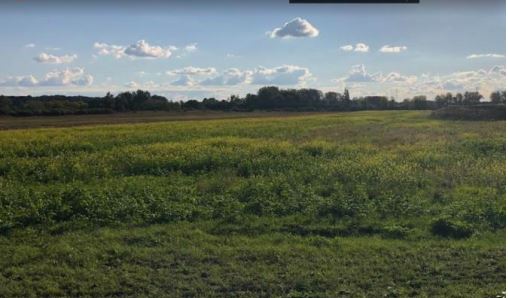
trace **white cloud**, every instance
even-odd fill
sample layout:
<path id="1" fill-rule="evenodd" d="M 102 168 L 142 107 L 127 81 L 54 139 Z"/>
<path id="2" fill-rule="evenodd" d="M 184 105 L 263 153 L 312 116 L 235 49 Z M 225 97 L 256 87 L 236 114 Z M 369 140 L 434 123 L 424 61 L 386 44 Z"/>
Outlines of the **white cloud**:
<path id="1" fill-rule="evenodd" d="M 353 45 L 343 45 L 345 46 L 341 46 L 340 49 L 347 52 L 353 51 L 354 49 Z"/>
<path id="2" fill-rule="evenodd" d="M 94 43 L 94 48 L 98 50 L 98 55 L 107 55 L 112 56 L 118 59 L 127 56 L 133 58 L 163 59 L 171 56 L 173 51 L 177 50 L 177 48 L 173 46 L 164 47 L 151 45 L 144 40 L 140 40 L 134 44 L 128 46 L 112 45 L 105 43 Z"/>
<path id="3" fill-rule="evenodd" d="M 47 73 L 43 79 L 39 83 L 39 85 L 50 86 L 63 86 L 70 85 L 87 86 L 93 84 L 93 77 L 85 72 L 83 68 L 76 67 L 74 68 L 69 68 L 62 70 L 57 70 Z"/>
<path id="4" fill-rule="evenodd" d="M 74 61 L 77 57 L 77 55 L 76 54 L 70 55 L 65 55 L 59 56 L 48 54 L 43 52 L 36 57 L 33 57 L 35 61 L 40 63 L 57 64 L 70 63 Z"/>
<path id="5" fill-rule="evenodd" d="M 354 51 L 357 52 L 368 52 L 369 50 L 369 46 L 363 43 L 357 43 L 355 48 Z"/>
<path id="6" fill-rule="evenodd" d="M 99 43 L 97 42 L 93 44 L 94 48 L 98 50 L 98 54 L 106 56 L 104 55 L 112 56 L 118 59 L 124 57 L 125 55 L 124 50 L 125 52 L 125 47 L 116 45 L 112 45 L 104 43 Z"/>
<path id="7" fill-rule="evenodd" d="M 171 75 L 212 75 L 217 73 L 216 69 L 212 67 L 204 68 L 196 67 L 188 66 L 190 67 L 185 67 L 181 69 L 178 69 L 167 71 L 166 74 Z"/>
<path id="8" fill-rule="evenodd" d="M 242 71 L 236 68 L 230 68 L 222 73 L 221 75 L 206 79 L 200 82 L 200 86 L 201 85 L 207 86 L 212 85 L 218 86 L 223 85 L 237 85 L 249 82 L 252 71 Z"/>
<path id="9" fill-rule="evenodd" d="M 163 48 L 159 46 L 152 46 L 143 40 L 138 41 L 138 42 L 127 47 L 124 52 L 127 55 L 136 57 L 147 58 L 169 58 L 172 54 L 170 48 Z"/>
<path id="10" fill-rule="evenodd" d="M 15 87 L 13 86 L 26 87 L 38 86 L 39 82 L 33 75 L 27 75 L 29 76 L 25 76 L 7 77 L 6 79 L 0 80 L 0 86 Z"/>
<path id="11" fill-rule="evenodd" d="M 369 51 L 369 46 L 363 43 L 357 43 L 355 46 L 351 45 L 345 45 L 340 47 L 341 50 L 347 52 L 352 52 L 350 51 L 359 52 L 365 53 Z"/>
<path id="12" fill-rule="evenodd" d="M 501 54 L 496 54 L 491 53 L 487 54 L 472 54 L 468 56 L 467 55 L 467 59 L 487 58 L 504 58 L 505 56 Z"/>
<path id="13" fill-rule="evenodd" d="M 30 43 L 23 46 L 26 48 L 34 48 L 35 46 L 35 44 L 34 43 Z"/>
<path id="14" fill-rule="evenodd" d="M 35 78 L 33 75 L 13 77 L 9 77 L 6 79 L 0 81 L 0 86 L 8 86 L 13 87 L 18 86 L 23 87 L 46 86 L 90 86 L 93 82 L 93 77 L 89 74 L 85 73 L 83 68 L 75 67 L 77 68 L 69 68 L 62 70 L 54 70 L 48 73 L 43 77 L 39 79 Z"/>
<path id="15" fill-rule="evenodd" d="M 340 78 L 339 81 L 348 82 L 366 83 L 383 81 L 382 80 L 382 76 L 379 74 L 371 74 L 367 72 L 365 65 L 361 64 L 357 65 L 353 65 L 349 73 L 346 77 Z"/>
<path id="16" fill-rule="evenodd" d="M 409 76 L 402 75 L 399 73 L 395 72 L 392 72 L 387 75 L 383 77 L 382 78 L 382 82 L 402 83 L 407 83 L 411 84 L 416 82 L 418 79 L 418 77 L 413 75 Z"/>
<path id="17" fill-rule="evenodd" d="M 407 50 L 407 47 L 405 46 L 396 46 L 384 45 L 379 51 L 383 53 L 399 53 Z"/>
<path id="18" fill-rule="evenodd" d="M 126 87 L 132 89 L 134 89 L 138 88 L 139 84 L 138 83 L 134 81 L 131 81 L 123 85 Z"/>
<path id="19" fill-rule="evenodd" d="M 312 76 L 308 68 L 298 66 L 290 65 L 285 65 L 277 67 L 271 68 L 266 68 L 261 66 L 255 69 L 252 74 L 251 84 L 258 85 L 267 85 L 271 84 L 280 85 L 295 85 L 303 83 L 307 80 Z"/>
<path id="20" fill-rule="evenodd" d="M 191 44 L 190 44 L 186 46 L 185 46 L 184 50 L 185 48 L 185 51 L 190 52 L 194 52 L 198 50 L 197 43 L 193 43 Z"/>
<path id="21" fill-rule="evenodd" d="M 276 28 L 270 32 L 270 38 L 279 38 L 302 37 L 315 37 L 319 35 L 319 30 L 306 20 L 302 18 L 298 17 L 290 21 L 285 23 L 282 27 Z"/>
<path id="22" fill-rule="evenodd" d="M 308 68 L 291 65 L 283 65 L 272 68 L 268 68 L 261 66 L 251 70 L 241 70 L 237 68 L 229 68 L 217 75 L 216 69 L 211 67 L 207 68 L 187 67 L 166 72 L 169 75 L 179 75 L 180 77 L 170 85 L 181 86 L 223 86 L 246 85 L 297 85 L 302 84 L 313 77 Z M 194 79 L 195 76 L 206 77 L 199 82 Z"/>
<path id="23" fill-rule="evenodd" d="M 182 75 L 181 77 L 171 83 L 171 85 L 178 86 L 192 86 L 196 85 L 196 82 L 191 76 L 187 75 Z"/>
<path id="24" fill-rule="evenodd" d="M 132 90 L 133 89 L 144 89 L 142 90 L 149 89 L 154 89 L 160 87 L 160 85 L 152 81 L 148 81 L 143 83 L 140 83 L 135 81 L 131 81 L 126 83 L 122 86 L 124 86 Z"/>

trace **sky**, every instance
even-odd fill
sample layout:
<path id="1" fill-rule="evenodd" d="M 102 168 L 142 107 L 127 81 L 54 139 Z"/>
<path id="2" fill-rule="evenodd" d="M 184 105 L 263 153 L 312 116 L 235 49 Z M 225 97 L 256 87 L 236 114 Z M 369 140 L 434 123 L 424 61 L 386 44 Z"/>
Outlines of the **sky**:
<path id="1" fill-rule="evenodd" d="M 75 94 L 101 96 L 109 91 L 113 93 L 141 89 L 176 100 L 200 99 L 207 97 L 226 98 L 233 94 L 242 96 L 268 85 L 284 88 L 316 88 L 326 91 L 342 91 L 348 87 L 352 96 L 385 95 L 399 100 L 421 94 L 432 98 L 437 94 L 449 92 L 479 91 L 487 96 L 492 91 L 506 88 L 506 40 L 505 1 L 501 0 L 420 0 L 420 4 L 289 4 L 287 0 L 227 0 L 131 1 L 95 0 L 77 3 L 72 1 L 4 0 L 0 2 L 0 63 L 0 95 Z"/>

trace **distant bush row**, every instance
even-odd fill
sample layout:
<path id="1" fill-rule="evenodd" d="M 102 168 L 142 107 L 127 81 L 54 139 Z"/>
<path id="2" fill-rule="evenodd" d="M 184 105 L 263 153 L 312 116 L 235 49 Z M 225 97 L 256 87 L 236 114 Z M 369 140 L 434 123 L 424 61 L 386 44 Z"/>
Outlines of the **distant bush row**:
<path id="1" fill-rule="evenodd" d="M 97 114 L 134 111 L 176 111 L 199 110 L 240 111 L 266 110 L 271 111 L 347 111 L 370 110 L 393 110 L 397 109 L 410 110 L 433 110 L 452 105 L 478 105 L 483 97 L 479 92 L 467 92 L 454 95 L 450 93 L 436 96 L 435 100 L 427 100 L 426 96 L 418 96 L 399 102 L 384 96 L 371 96 L 350 98 L 349 92 L 346 88 L 343 93 L 333 92 L 324 93 L 316 89 L 280 89 L 276 87 L 271 86 L 260 88 L 256 94 L 248 94 L 243 98 L 233 95 L 225 100 L 218 100 L 214 98 L 205 98 L 201 101 L 196 100 L 180 101 L 172 101 L 162 96 L 151 94 L 147 91 L 123 92 L 115 96 L 108 92 L 104 97 L 66 96 L 62 95 L 48 95 L 35 97 L 29 96 L 0 96 L 0 115 L 28 116 L 35 115 Z M 491 94 L 490 98 L 492 103 L 505 104 L 506 91 L 498 91 Z"/>
<path id="2" fill-rule="evenodd" d="M 431 113 L 432 117 L 440 119 L 457 120 L 504 120 L 506 117 L 506 109 L 504 104 L 483 104 L 479 105 L 461 106 L 455 105 L 447 106 L 443 108 L 436 110 Z"/>

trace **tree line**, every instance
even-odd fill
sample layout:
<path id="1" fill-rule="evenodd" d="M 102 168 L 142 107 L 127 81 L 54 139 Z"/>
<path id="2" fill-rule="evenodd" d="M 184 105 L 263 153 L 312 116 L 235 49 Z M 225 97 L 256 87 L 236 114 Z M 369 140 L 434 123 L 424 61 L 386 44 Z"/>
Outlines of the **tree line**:
<path id="1" fill-rule="evenodd" d="M 428 100 L 426 96 L 421 95 L 398 102 L 393 98 L 382 96 L 368 96 L 351 98 L 347 88 L 343 93 L 335 92 L 323 92 L 319 90 L 306 88 L 300 89 L 282 89 L 272 86 L 260 88 L 256 94 L 248 94 L 244 97 L 233 95 L 226 99 L 204 98 L 203 100 L 173 101 L 169 100 L 165 97 L 151 94 L 147 91 L 139 90 L 132 92 L 121 92 L 115 96 L 109 92 L 103 97 L 70 96 L 58 95 L 30 96 L 6 96 L 0 95 L 0 115 L 28 116 L 35 115 L 97 114 L 136 111 L 178 111 L 201 110 L 234 111 L 252 111 L 256 110 L 275 111 L 347 111 L 370 110 L 423 110 L 436 109 L 452 105 L 475 105 L 481 103 L 483 97 L 479 92 L 449 93 L 436 96 L 434 100 Z M 500 104 L 505 104 L 506 98 L 506 91 L 495 91 L 490 96 L 491 103 Z"/>

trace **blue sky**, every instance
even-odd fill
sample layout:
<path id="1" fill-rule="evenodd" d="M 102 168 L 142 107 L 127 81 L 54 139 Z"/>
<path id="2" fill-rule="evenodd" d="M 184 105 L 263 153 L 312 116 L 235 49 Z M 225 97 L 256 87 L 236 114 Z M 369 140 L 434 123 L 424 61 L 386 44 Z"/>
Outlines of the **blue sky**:
<path id="1" fill-rule="evenodd" d="M 353 96 L 376 94 L 393 96 L 398 99 L 419 94 L 433 96 L 437 93 L 479 90 L 486 94 L 495 89 L 505 89 L 505 2 L 496 0 L 480 1 L 457 0 L 444 3 L 437 0 L 422 0 L 418 5 L 289 5 L 285 0 L 265 1 L 218 1 L 211 5 L 199 0 L 166 2 L 152 1 L 123 3 L 91 1 L 86 4 L 74 5 L 67 2 L 53 1 L 20 0 L 0 3 L 0 35 L 6 37 L 0 44 L 0 94 L 75 94 L 96 95 L 140 88 L 175 99 L 200 98 L 207 95 L 226 99 L 227 95 L 254 92 L 263 85 L 275 85 L 285 88 L 308 87 L 339 91 L 348 86 Z"/>

